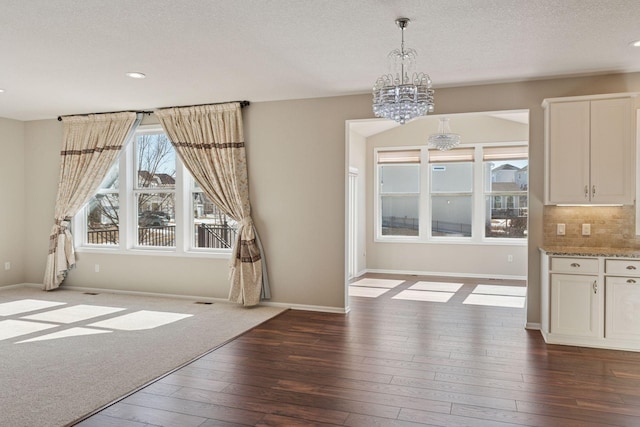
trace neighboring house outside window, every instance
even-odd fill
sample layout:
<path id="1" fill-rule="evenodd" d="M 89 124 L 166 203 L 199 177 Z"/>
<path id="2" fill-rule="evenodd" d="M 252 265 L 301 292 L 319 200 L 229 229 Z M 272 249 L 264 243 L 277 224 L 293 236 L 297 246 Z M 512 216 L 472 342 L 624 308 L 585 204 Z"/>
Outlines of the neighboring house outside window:
<path id="1" fill-rule="evenodd" d="M 84 250 L 134 251 L 147 250 L 184 254 L 229 253 L 236 236 L 236 224 L 216 207 L 199 188 L 177 157 L 174 148 L 160 126 L 141 126 L 123 151 L 118 162 L 112 167 L 96 194 L 76 216 L 74 223 L 76 246 Z"/>

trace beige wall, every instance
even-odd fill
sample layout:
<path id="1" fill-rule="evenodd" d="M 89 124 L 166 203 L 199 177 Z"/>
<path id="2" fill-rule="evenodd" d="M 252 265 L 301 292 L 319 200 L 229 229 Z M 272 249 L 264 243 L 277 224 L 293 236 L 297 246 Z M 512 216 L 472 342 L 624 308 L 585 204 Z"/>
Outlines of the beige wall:
<path id="1" fill-rule="evenodd" d="M 344 307 L 345 153 L 345 120 L 368 118 L 372 116 L 370 94 L 354 96 L 291 101 L 254 103 L 246 110 L 246 134 L 252 202 L 256 223 L 265 244 L 273 291 L 273 300 L 278 302 L 330 307 Z M 541 103 L 544 98 L 635 91 L 640 90 L 640 73 L 615 75 L 438 89 L 435 94 L 437 114 L 522 109 L 530 109 L 530 237 L 528 249 L 529 294 L 527 312 L 528 322 L 540 322 L 539 248 L 543 240 L 543 112 Z M 193 294 L 205 290 L 208 296 L 226 296 L 226 262 L 222 260 L 168 258 L 162 257 L 91 255 L 81 253 L 78 268 L 69 275 L 68 283 L 79 286 L 137 289 L 171 289 L 173 293 Z M 26 206 L 20 215 L 12 214 L 18 225 L 22 216 L 27 224 L 25 246 L 26 281 L 41 283 L 53 210 L 57 181 L 58 157 L 61 141 L 61 125 L 55 120 L 25 122 L 24 153 L 26 160 L 23 174 L 25 181 Z M 14 186 L 15 174 L 8 178 L 3 174 L 2 188 L 7 197 L 21 200 L 21 186 Z M 97 258 L 107 271 L 91 273 Z M 5 149 L 5 132 L 1 131 L 3 154 L 16 148 Z M 146 282 L 137 281 L 144 275 Z"/>
<path id="2" fill-rule="evenodd" d="M 25 263 L 24 254 L 24 238 L 25 228 L 28 224 L 24 219 L 25 205 L 25 184 L 23 179 L 25 176 L 24 123 L 18 121 L 0 118 L 0 286 L 5 285 L 19 283 L 24 280 Z M 10 262 L 10 270 L 5 269 L 5 262 Z"/>
<path id="3" fill-rule="evenodd" d="M 369 271 L 392 272 L 402 272 L 418 274 L 461 275 L 475 277 L 510 278 L 527 278 L 527 244 L 495 244 L 490 246 L 475 244 L 417 243 L 380 242 L 375 240 L 374 219 L 374 207 L 375 183 L 370 178 L 367 183 L 367 222 L 372 225 L 367 228 L 367 267 Z M 482 114 L 449 115 L 452 131 L 460 134 L 462 143 L 469 144 L 487 142 L 526 142 L 529 137 L 528 125 Z M 367 138 L 367 169 L 369 176 L 374 177 L 374 149 L 380 147 L 407 146 L 427 146 L 427 136 L 438 131 L 438 119 L 434 117 L 425 117 Z M 510 254 L 512 261 L 507 261 Z"/>
<path id="4" fill-rule="evenodd" d="M 264 245 L 272 289 L 272 300 L 278 302 L 340 309 L 344 307 L 344 252 L 345 120 L 365 118 L 371 109 L 368 96 L 347 97 L 263 103 L 254 103 L 244 111 L 251 198 L 254 219 Z M 228 291 L 228 261 L 224 259 L 167 257 L 163 256 L 101 254 L 80 252 L 76 268 L 71 271 L 65 282 L 69 286 L 226 298 Z M 25 152 L 30 161 L 28 168 L 32 177 L 27 183 L 27 191 L 33 194 L 27 214 L 29 222 L 36 225 L 27 240 L 28 282 L 42 282 L 48 243 L 48 233 L 52 223 L 62 134 L 62 126 L 56 119 L 26 123 Z M 95 273 L 94 264 L 100 264 L 100 273 Z"/>

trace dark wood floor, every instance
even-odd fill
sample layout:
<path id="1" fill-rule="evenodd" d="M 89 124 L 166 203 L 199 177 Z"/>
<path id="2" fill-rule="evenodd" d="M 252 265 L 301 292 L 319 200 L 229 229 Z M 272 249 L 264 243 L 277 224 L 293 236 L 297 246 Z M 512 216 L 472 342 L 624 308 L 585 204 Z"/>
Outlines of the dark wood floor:
<path id="1" fill-rule="evenodd" d="M 351 312 L 347 315 L 290 310 L 79 424 L 83 427 L 200 426 L 280 425 L 355 426 L 414 426 L 421 425 L 454 426 L 640 426 L 640 353 L 546 345 L 538 332 L 524 330 L 524 309 L 463 305 L 463 301 L 479 282 L 466 279 L 464 287 L 447 303 L 396 300 L 391 297 L 422 278 L 409 277 L 408 281 L 378 298 L 350 298 Z"/>

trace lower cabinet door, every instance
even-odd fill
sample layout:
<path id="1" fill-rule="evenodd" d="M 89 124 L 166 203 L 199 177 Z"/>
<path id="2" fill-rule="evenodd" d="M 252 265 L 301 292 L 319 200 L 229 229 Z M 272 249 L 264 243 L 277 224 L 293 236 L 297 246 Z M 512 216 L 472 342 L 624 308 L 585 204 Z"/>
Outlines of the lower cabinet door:
<path id="1" fill-rule="evenodd" d="M 640 340 L 640 278 L 618 277 L 606 277 L 606 283 L 605 312 L 606 312 L 605 333 L 605 338 L 617 339 Z"/>
<path id="2" fill-rule="evenodd" d="M 550 332 L 556 334 L 563 334 L 584 337 L 599 337 L 601 320 L 599 311 L 599 301 L 601 290 L 598 286 L 598 277 L 586 275 L 551 274 L 551 288 L 550 303 L 551 307 Z"/>

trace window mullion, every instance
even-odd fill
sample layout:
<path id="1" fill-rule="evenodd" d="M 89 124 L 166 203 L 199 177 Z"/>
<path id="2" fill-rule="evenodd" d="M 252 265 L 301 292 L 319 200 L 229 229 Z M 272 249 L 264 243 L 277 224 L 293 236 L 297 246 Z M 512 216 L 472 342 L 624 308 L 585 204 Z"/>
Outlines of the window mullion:
<path id="1" fill-rule="evenodd" d="M 135 195 L 133 191 L 133 170 L 129 165 L 134 163 L 133 149 L 135 145 L 133 141 L 127 145 L 123 156 L 121 156 L 119 168 L 120 180 L 119 194 L 120 204 L 120 250 L 126 250 L 132 248 L 136 240 L 134 237 L 136 230 L 136 213 L 133 208 L 135 205 Z"/>
<path id="2" fill-rule="evenodd" d="M 420 185 L 419 208 L 419 239 L 425 241 L 431 237 L 431 215 L 429 207 L 430 203 L 430 168 L 428 156 L 428 148 L 422 147 L 420 154 Z"/>

